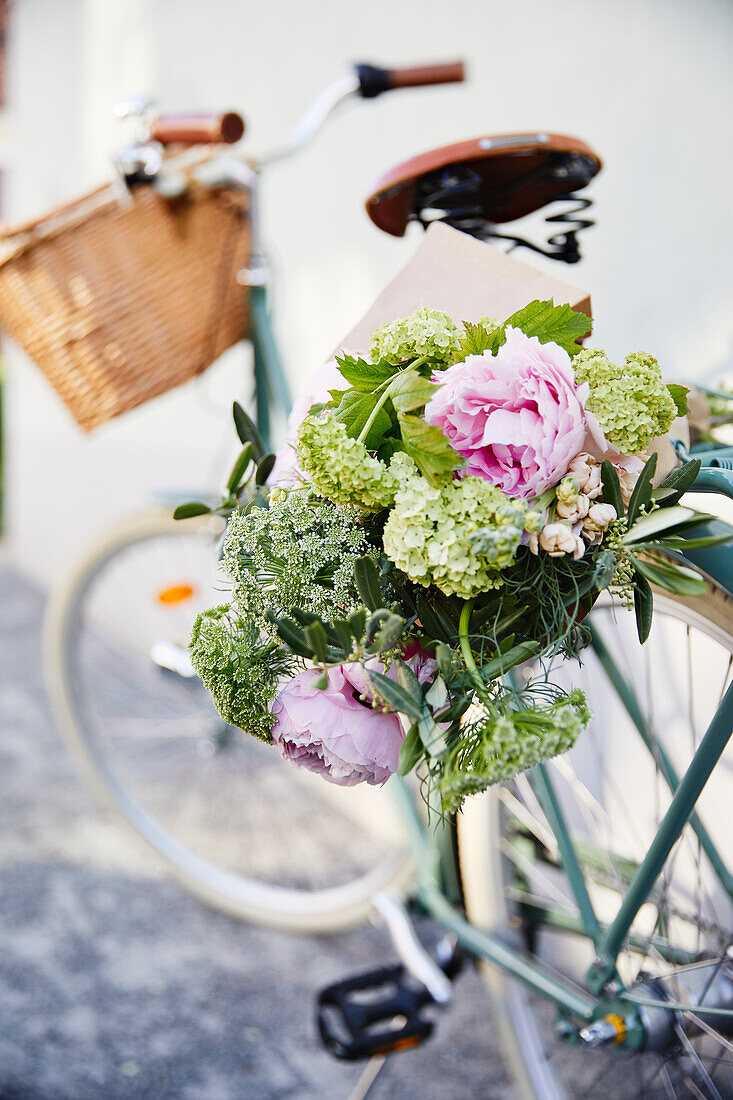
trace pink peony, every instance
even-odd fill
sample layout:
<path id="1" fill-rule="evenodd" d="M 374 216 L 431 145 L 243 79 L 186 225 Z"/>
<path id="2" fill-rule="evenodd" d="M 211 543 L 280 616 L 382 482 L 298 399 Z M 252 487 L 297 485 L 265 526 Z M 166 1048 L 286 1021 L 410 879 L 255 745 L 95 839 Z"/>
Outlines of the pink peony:
<path id="1" fill-rule="evenodd" d="M 588 391 L 587 383 L 576 386 L 569 354 L 555 343 L 541 343 L 537 337 L 528 337 L 520 330 L 509 327 L 505 343 L 496 354 L 473 355 L 433 377 L 441 387 L 424 410 L 427 423 L 439 426 L 457 451 L 467 459 L 465 472 L 484 478 L 510 495 L 525 498 L 535 497 L 564 477 L 571 460 L 583 449 L 587 431 L 596 427 L 587 423 L 584 406 Z"/>
<path id="2" fill-rule="evenodd" d="M 356 661 L 341 668 L 358 693 L 365 696 L 367 701 L 371 702 L 373 698 L 373 691 L 367 675 L 372 671 L 385 674 L 394 681 L 398 681 L 397 665 L 392 663 L 386 671 L 383 663 L 376 656 L 366 660 L 365 667 Z M 403 659 L 422 685 L 428 682 L 434 675 L 437 670 L 437 662 L 417 644 L 413 642 L 403 649 Z"/>
<path id="3" fill-rule="evenodd" d="M 341 786 L 349 786 L 364 782 L 373 785 L 382 784 L 397 770 L 399 751 L 404 735 L 399 718 L 393 713 L 385 714 L 361 703 L 357 697 L 363 686 L 350 677 L 360 665 L 328 669 L 328 685 L 325 690 L 318 690 L 313 683 L 320 674 L 315 668 L 302 671 L 286 684 L 274 700 L 272 709 L 276 722 L 272 732 L 273 740 L 284 758 Z"/>

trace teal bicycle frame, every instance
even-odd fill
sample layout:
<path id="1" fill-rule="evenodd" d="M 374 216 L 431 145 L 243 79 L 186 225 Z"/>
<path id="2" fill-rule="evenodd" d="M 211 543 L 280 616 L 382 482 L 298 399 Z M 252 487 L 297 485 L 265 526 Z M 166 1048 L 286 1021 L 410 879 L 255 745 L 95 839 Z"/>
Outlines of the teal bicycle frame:
<path id="1" fill-rule="evenodd" d="M 733 878 L 694 808 L 733 732 L 733 683 L 728 689 L 684 775 L 680 778 L 645 720 L 632 691 L 591 622 L 591 644 L 647 748 L 658 763 L 673 798 L 642 863 L 636 869 L 614 920 L 606 927 L 597 918 L 586 885 L 580 859 L 547 766 L 539 765 L 530 774 L 532 784 L 558 845 L 561 862 L 579 911 L 579 923 L 572 928 L 592 941 L 596 957 L 586 976 L 588 994 L 544 968 L 493 932 L 474 927 L 461 912 L 459 900 L 447 886 L 458 882 L 449 835 L 452 823 L 439 824 L 437 828 L 425 824 L 405 785 L 393 779 L 394 790 L 407 827 L 417 869 L 416 899 L 470 954 L 484 959 L 557 1005 L 563 1015 L 578 1022 L 591 1022 L 612 1010 L 628 1014 L 623 1044 L 634 1047 L 643 1045 L 643 1025 L 617 974 L 617 958 L 630 933 L 639 910 L 649 896 L 668 857 L 689 821 L 722 886 L 733 899 Z M 276 406 L 286 413 L 290 410 L 290 393 L 272 329 L 264 281 L 249 281 L 250 338 L 253 345 L 257 419 L 266 444 L 270 444 L 271 409 Z M 733 499 L 733 447 L 698 453 L 705 463 L 694 486 L 694 492 L 715 493 Z M 684 557 L 701 568 L 727 591 L 733 593 L 733 545 L 691 551 Z M 671 962 L 688 962 L 690 957 L 661 940 L 654 945 Z M 727 527 L 715 519 L 694 534 L 721 534 Z M 728 1010 L 706 1008 L 708 1014 L 732 1015 Z"/>
<path id="2" fill-rule="evenodd" d="M 722 886 L 733 899 L 733 878 L 694 809 L 733 732 L 733 684 L 729 687 L 683 777 L 679 776 L 644 720 L 640 706 L 591 622 L 591 644 L 650 753 L 657 760 L 673 797 L 642 863 L 637 867 L 615 917 L 609 926 L 602 926 L 594 911 L 576 848 L 547 766 L 539 765 L 530 774 L 531 783 L 556 840 L 562 865 L 579 912 L 579 924 L 566 917 L 565 927 L 584 935 L 593 943 L 596 957 L 586 976 L 588 994 L 544 968 L 506 942 L 498 934 L 474 927 L 447 895 L 443 883 L 456 872 L 446 870 L 450 847 L 441 836 L 450 825 L 440 825 L 437 831 L 427 827 L 403 784 L 396 784 L 397 797 L 406 822 L 417 865 L 417 900 L 469 953 L 486 960 L 558 1006 L 564 1017 L 588 1023 L 612 1011 L 626 1015 L 623 1045 L 634 1048 L 643 1045 L 644 1031 L 632 994 L 627 994 L 617 974 L 617 958 L 626 940 L 635 944 L 630 933 L 638 912 L 651 893 L 665 863 L 689 821 Z M 733 546 L 727 545 L 691 552 L 684 557 L 702 568 L 727 591 L 733 593 Z M 710 453 L 719 465 L 704 467 L 695 484 L 694 491 L 718 493 L 733 500 L 733 473 L 721 463 L 733 460 L 733 447 Z M 671 963 L 692 962 L 692 957 L 661 940 L 654 945 Z M 709 522 L 705 534 L 721 534 L 726 526 L 717 520 Z M 733 1015 L 728 1009 L 710 1009 L 711 1014 Z"/>
<path id="3" fill-rule="evenodd" d="M 265 285 L 250 285 L 248 293 L 248 304 L 250 323 L 250 339 L 253 349 L 256 414 L 259 431 L 266 448 L 270 450 L 272 446 L 271 410 L 278 407 L 286 416 L 291 410 L 291 396 L 287 380 L 272 328 L 267 299 L 267 289 Z"/>

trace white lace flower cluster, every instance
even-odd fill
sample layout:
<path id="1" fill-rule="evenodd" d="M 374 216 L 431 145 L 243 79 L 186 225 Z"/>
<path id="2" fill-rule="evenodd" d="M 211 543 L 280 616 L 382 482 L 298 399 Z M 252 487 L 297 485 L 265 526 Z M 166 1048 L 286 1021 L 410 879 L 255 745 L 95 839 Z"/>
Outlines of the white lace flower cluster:
<path id="1" fill-rule="evenodd" d="M 270 608 L 277 614 L 286 614 L 294 607 L 306 608 L 327 619 L 350 613 L 360 605 L 353 578 L 355 560 L 366 553 L 376 557 L 362 527 L 356 523 L 353 511 L 311 499 L 310 490 L 292 490 L 271 501 L 269 507 L 232 515 L 223 548 L 223 567 L 233 584 L 234 603 L 243 616 L 257 619 L 262 629 L 272 635 L 272 628 L 264 613 Z"/>

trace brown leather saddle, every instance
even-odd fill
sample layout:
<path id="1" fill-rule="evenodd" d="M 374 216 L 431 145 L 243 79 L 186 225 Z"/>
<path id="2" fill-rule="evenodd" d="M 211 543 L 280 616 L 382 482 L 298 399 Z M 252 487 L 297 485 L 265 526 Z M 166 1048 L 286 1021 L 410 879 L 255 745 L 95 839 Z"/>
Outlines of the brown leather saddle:
<path id="1" fill-rule="evenodd" d="M 587 185 L 601 168 L 601 160 L 585 142 L 571 136 L 542 132 L 484 136 L 435 149 L 397 165 L 379 179 L 365 203 L 370 218 L 382 231 L 401 237 L 413 220 L 425 226 L 438 219 L 481 239 L 498 236 L 571 263 L 578 259 L 576 232 L 594 223 L 574 215 L 591 204 L 589 198 L 580 199 L 575 193 Z M 546 220 L 569 224 L 548 240 L 549 248 L 542 248 L 511 234 L 497 232 L 495 225 L 514 221 L 561 199 L 571 199 L 579 204 L 569 216 L 557 215 Z"/>

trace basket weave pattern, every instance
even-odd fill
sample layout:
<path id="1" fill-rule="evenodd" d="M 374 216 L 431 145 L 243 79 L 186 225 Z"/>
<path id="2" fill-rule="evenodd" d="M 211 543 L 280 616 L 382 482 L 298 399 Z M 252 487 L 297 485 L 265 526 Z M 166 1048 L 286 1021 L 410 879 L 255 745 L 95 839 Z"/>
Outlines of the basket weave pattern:
<path id="1" fill-rule="evenodd" d="M 36 221 L 5 233 L 0 239 L 0 322 L 40 367 L 81 426 L 87 431 L 182 383 L 204 370 L 227 348 L 245 336 L 244 292 L 235 279 L 238 270 L 247 263 L 249 247 L 245 198 L 233 193 L 192 187 L 180 198 L 170 202 L 145 186 L 136 188 L 130 205 L 122 204 L 110 185 Z"/>

